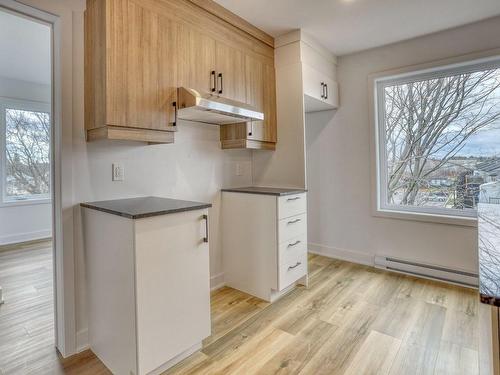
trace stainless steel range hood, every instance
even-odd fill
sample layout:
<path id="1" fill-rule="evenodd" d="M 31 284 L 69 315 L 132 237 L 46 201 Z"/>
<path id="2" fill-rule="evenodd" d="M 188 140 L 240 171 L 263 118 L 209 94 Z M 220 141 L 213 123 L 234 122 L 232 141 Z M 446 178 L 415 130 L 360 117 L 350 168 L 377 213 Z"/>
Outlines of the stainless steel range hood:
<path id="1" fill-rule="evenodd" d="M 243 122 L 259 121 L 264 119 L 264 114 L 258 111 L 253 107 L 243 103 L 221 97 L 208 93 L 202 93 L 196 90 L 184 87 L 180 87 L 178 90 L 177 119 L 199 122 L 218 125 L 231 124 Z"/>

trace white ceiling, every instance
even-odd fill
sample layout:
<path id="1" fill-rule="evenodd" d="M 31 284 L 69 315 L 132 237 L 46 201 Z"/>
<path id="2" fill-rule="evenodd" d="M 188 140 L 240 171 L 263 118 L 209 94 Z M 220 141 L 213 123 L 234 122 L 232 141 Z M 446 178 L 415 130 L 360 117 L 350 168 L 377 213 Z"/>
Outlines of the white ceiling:
<path id="1" fill-rule="evenodd" d="M 9 78 L 38 83 L 49 84 L 51 80 L 50 41 L 50 30 L 49 26 L 0 10 L 0 76 Z"/>
<path id="2" fill-rule="evenodd" d="M 215 0 L 219 4 L 275 37 L 297 28 L 301 28 L 337 55 L 341 55 L 396 42 L 451 28 L 495 16 L 500 14 L 500 0 L 302 0 Z"/>

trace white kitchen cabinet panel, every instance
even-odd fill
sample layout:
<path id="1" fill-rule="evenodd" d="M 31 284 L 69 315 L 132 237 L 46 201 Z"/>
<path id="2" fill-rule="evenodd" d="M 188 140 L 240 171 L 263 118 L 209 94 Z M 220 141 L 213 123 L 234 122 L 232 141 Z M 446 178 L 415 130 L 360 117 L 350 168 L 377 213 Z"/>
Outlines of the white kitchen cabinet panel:
<path id="1" fill-rule="evenodd" d="M 267 301 L 273 302 L 289 291 L 297 284 L 307 285 L 308 272 L 307 267 L 307 205 L 306 192 L 302 190 L 251 187 L 238 189 L 224 189 L 222 195 L 222 236 L 224 279 L 227 286 L 238 289 Z"/>
<path id="2" fill-rule="evenodd" d="M 328 76 L 311 67 L 304 63 L 302 66 L 303 81 L 304 97 L 305 112 L 312 112 L 336 109 L 339 105 L 338 94 L 338 84 Z"/>

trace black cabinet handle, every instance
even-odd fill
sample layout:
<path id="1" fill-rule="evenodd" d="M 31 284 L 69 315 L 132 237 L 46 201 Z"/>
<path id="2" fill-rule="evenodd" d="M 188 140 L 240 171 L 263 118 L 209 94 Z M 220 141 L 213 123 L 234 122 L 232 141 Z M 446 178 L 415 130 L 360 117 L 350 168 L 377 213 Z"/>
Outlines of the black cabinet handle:
<path id="1" fill-rule="evenodd" d="M 288 221 L 287 224 L 293 224 L 297 223 L 301 221 L 301 219 L 296 219 L 294 220 Z"/>
<path id="2" fill-rule="evenodd" d="M 299 197 L 294 197 L 292 198 L 287 198 L 287 201 L 293 201 L 298 200 L 301 198 Z"/>
<path id="3" fill-rule="evenodd" d="M 203 217 L 203 218 L 205 221 L 205 225 L 206 235 L 203 239 L 203 242 L 209 243 L 209 234 L 208 219 L 208 215 L 204 214 Z"/>
<path id="4" fill-rule="evenodd" d="M 177 124 L 177 120 L 178 114 L 177 110 L 178 110 L 177 106 L 177 102 L 174 101 L 172 104 L 172 105 L 174 109 L 174 120 L 171 124 L 172 126 L 176 126 Z"/>
<path id="5" fill-rule="evenodd" d="M 301 242 L 302 241 L 298 240 L 293 243 L 287 245 L 288 249 L 290 247 L 293 247 L 301 243 Z"/>
<path id="6" fill-rule="evenodd" d="M 218 93 L 221 94 L 223 93 L 223 77 L 222 73 L 219 73 L 218 76 L 220 79 L 220 84 Z"/>
<path id="7" fill-rule="evenodd" d="M 328 86 L 329 85 L 325 84 L 325 99 L 328 99 Z"/>
<path id="8" fill-rule="evenodd" d="M 325 86 L 324 82 L 321 82 L 322 91 L 321 98 L 325 98 Z"/>
<path id="9" fill-rule="evenodd" d="M 215 92 L 216 90 L 216 73 L 214 69 L 212 72 L 211 70 L 211 77 L 212 83 L 211 92 Z"/>
<path id="10" fill-rule="evenodd" d="M 253 122 L 250 122 L 250 131 L 248 132 L 248 136 L 252 136 L 253 132 Z"/>
<path id="11" fill-rule="evenodd" d="M 294 266 L 290 266 L 289 265 L 288 270 L 291 270 L 299 266 L 300 264 L 301 266 L 301 262 L 297 262 Z"/>

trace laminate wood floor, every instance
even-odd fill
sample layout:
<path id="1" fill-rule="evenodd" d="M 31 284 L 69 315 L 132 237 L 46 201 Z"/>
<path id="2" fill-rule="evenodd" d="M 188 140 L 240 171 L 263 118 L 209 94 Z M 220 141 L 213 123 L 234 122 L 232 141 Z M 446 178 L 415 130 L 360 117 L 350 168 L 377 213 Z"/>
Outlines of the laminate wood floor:
<path id="1" fill-rule="evenodd" d="M 310 285 L 308 289 L 300 287 L 272 305 L 230 288 L 222 288 L 212 294 L 212 335 L 204 341 L 204 348 L 165 373 L 167 374 L 349 374 L 353 375 L 374 374 L 404 375 L 409 374 L 478 374 L 478 296 L 476 291 L 401 275 L 318 256 L 309 256 Z M 53 342 L 46 338 L 34 344 L 33 337 L 18 341 L 16 334 L 32 327 L 21 315 L 8 315 L 0 309 L 0 332 L 6 329 L 9 334 L 0 338 L 0 367 L 6 373 L 69 374 L 109 374 L 106 368 L 91 352 L 87 351 L 68 360 L 59 360 L 53 348 Z M 36 318 L 47 324 L 48 306 Z M 0 254 L 0 284 L 6 271 Z M 9 353 L 10 360 L 4 363 L 5 353 Z M 29 292 L 33 293 L 32 287 L 25 287 Z M 19 286 L 24 281 L 20 274 Z"/>

